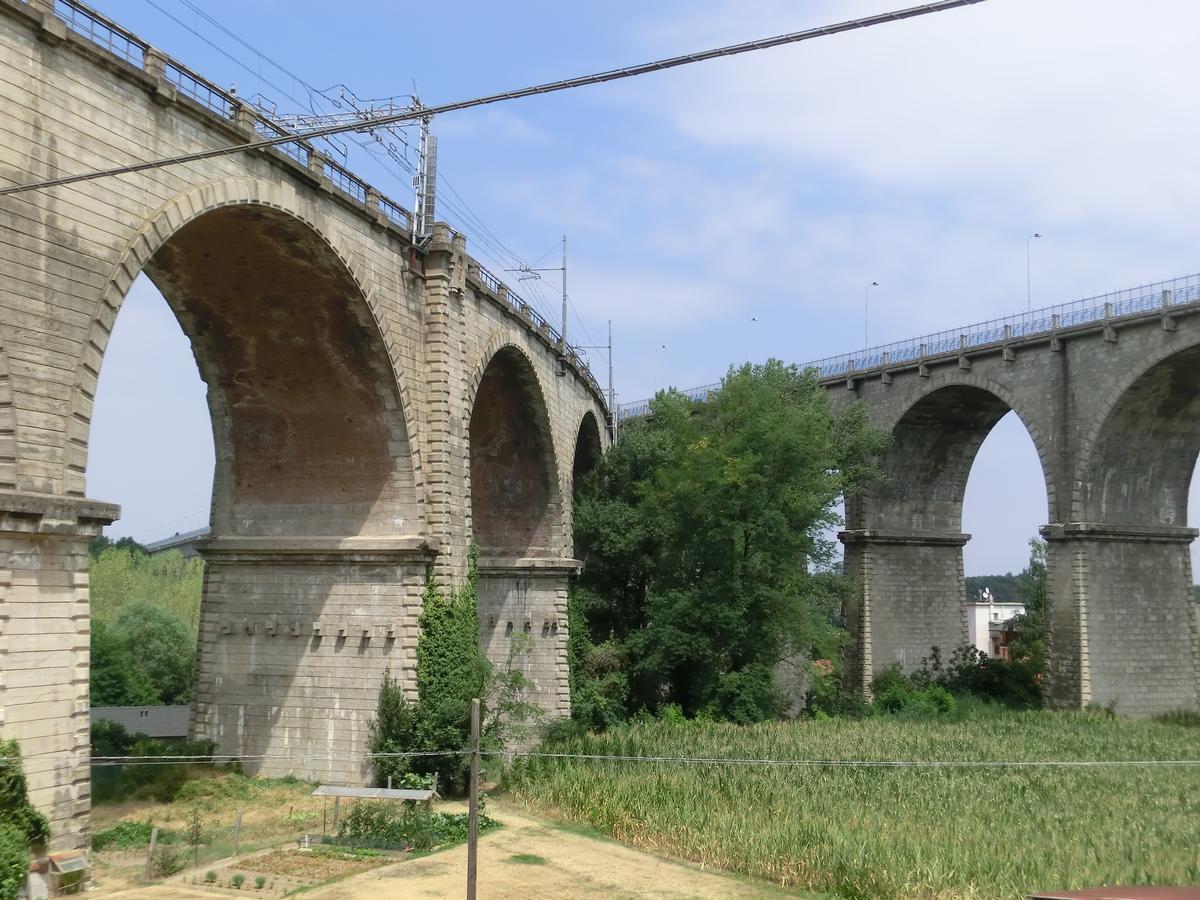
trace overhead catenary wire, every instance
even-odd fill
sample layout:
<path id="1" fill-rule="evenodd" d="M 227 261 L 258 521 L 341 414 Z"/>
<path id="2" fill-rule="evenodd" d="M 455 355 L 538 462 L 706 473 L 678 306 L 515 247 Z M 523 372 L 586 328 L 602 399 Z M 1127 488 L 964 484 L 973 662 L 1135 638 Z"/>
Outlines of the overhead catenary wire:
<path id="1" fill-rule="evenodd" d="M 803 30 L 596 73 L 383 116 L 370 123 L 375 127 L 411 122 L 427 117 L 638 76 L 719 58 L 748 53 L 899 21 L 980 3 L 986 0 L 939 0 L 935 2 Z M 211 159 L 303 140 L 311 141 L 350 131 L 362 130 L 362 122 L 336 125 L 163 158 L 0 188 L 0 196 L 46 189 Z"/>

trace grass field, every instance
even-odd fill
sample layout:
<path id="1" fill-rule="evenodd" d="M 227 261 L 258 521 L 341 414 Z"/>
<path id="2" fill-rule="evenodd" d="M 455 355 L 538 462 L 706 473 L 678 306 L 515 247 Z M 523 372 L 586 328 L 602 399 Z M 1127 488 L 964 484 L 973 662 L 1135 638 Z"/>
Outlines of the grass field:
<path id="1" fill-rule="evenodd" d="M 932 897 L 1020 897 L 1032 890 L 1120 883 L 1200 883 L 1200 765 L 1103 767 L 767 767 L 653 762 L 538 759 L 518 762 L 505 783 L 524 803 L 568 820 L 589 824 L 637 847 L 789 885 L 851 898 Z M 705 723 L 643 723 L 553 746 L 556 751 L 612 755 L 822 760 L 1002 761 L 1200 760 L 1200 730 L 1173 725 L 1116 719 L 1099 714 L 989 712 L 946 723 L 880 719 L 807 721 L 743 727 Z"/>

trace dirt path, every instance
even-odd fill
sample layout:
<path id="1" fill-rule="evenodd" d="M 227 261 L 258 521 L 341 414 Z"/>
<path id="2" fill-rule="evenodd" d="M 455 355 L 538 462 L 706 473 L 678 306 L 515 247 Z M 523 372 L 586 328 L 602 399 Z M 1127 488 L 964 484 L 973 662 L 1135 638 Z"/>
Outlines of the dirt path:
<path id="1" fill-rule="evenodd" d="M 751 900 L 797 895 L 774 888 L 657 857 L 603 839 L 563 829 L 513 806 L 492 800 L 488 812 L 505 826 L 480 838 L 478 895 L 483 900 L 570 900 L 588 898 L 683 900 L 689 898 L 745 898 Z M 305 893 L 314 900 L 364 900 L 372 898 L 462 898 L 465 891 L 466 847 L 461 845 L 442 852 L 363 873 L 326 887 Z M 175 884 L 125 890 L 108 897 L 167 897 L 212 900 L 216 894 Z"/>
<path id="2" fill-rule="evenodd" d="M 767 885 L 755 884 L 681 863 L 665 860 L 609 841 L 564 830 L 514 807 L 492 800 L 488 813 L 505 825 L 480 839 L 478 895 L 483 900 L 567 900 L 571 898 L 663 898 L 669 900 L 688 898 L 774 898 L 788 895 Z M 352 900 L 370 897 L 457 898 L 464 896 L 467 852 L 464 844 L 431 856 L 375 870 L 311 893 L 314 900 Z"/>

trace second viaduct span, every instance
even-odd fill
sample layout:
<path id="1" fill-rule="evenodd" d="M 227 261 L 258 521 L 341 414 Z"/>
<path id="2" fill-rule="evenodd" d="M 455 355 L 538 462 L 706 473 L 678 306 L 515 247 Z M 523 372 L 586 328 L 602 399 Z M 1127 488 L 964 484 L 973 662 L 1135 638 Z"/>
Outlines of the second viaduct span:
<path id="1" fill-rule="evenodd" d="M 861 589 L 843 613 L 854 640 L 847 659 L 847 677 L 864 690 L 874 673 L 893 663 L 912 669 L 936 645 L 947 651 L 966 642 L 962 512 L 967 479 L 978 450 L 994 425 L 1011 410 L 1020 418 L 1035 445 L 1045 481 L 1049 521 L 1040 531 L 1048 543 L 1049 689 L 1053 704 L 1071 709 L 1097 703 L 1135 716 L 1200 706 L 1200 606 L 1194 602 L 1190 546 L 1198 532 L 1186 524 L 1189 487 L 1200 449 L 1200 276 L 1190 276 L 812 363 L 836 407 L 861 400 L 874 424 L 893 435 L 893 446 L 884 459 L 885 480 L 846 502 L 845 568 Z M 646 414 L 645 403 L 624 407 L 621 418 Z M 686 392 L 699 400 L 718 385 Z"/>
<path id="2" fill-rule="evenodd" d="M 308 144 L 296 143 L 61 188 L 0 197 L 0 732 L 21 741 L 34 803 L 50 813 L 55 850 L 85 845 L 88 808 L 88 540 L 120 511 L 87 496 L 86 477 L 92 404 L 105 350 L 124 296 L 140 272 L 157 284 L 190 339 L 212 414 L 216 464 L 195 680 L 193 732 L 261 771 L 350 784 L 368 777 L 364 748 L 382 674 L 388 669 L 413 691 L 420 597 L 431 572 L 445 589 L 463 583 L 471 541 L 479 545 L 481 642 L 503 663 L 514 634 L 527 633 L 533 649 L 518 661 L 534 683 L 534 700 L 555 715 L 570 710 L 565 658 L 567 578 L 576 567 L 569 525 L 573 481 L 602 451 L 608 412 L 593 376 L 547 323 L 468 255 L 463 238 L 438 225 L 427 240 L 414 240 L 408 211 Z M 11 185 L 252 141 L 282 129 L 233 96 L 83 5 L 65 0 L 0 0 L 0 184 Z"/>

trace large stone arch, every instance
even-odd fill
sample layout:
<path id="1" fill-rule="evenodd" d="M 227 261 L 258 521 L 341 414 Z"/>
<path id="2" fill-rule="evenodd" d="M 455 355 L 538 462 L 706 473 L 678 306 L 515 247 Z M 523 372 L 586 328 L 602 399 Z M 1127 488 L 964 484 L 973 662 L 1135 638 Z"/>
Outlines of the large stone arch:
<path id="1" fill-rule="evenodd" d="M 97 382 L 105 351 L 121 305 L 132 284 L 182 229 L 210 213 L 235 208 L 276 213 L 314 238 L 333 265 L 343 270 L 354 294 L 361 299 L 368 339 L 377 343 L 386 361 L 406 442 L 416 513 L 420 512 L 426 498 L 419 459 L 420 429 L 396 337 L 391 333 L 390 318 L 381 311 L 374 278 L 370 278 L 328 218 L 312 204 L 297 202 L 297 194 L 276 183 L 244 178 L 234 178 L 194 186 L 170 199 L 149 216 L 125 249 L 96 302 L 91 329 L 83 349 L 73 391 L 63 485 L 68 496 L 84 496 L 89 427 Z M 404 530 L 411 534 L 423 529 L 424 523 L 414 519 Z"/>
<path id="2" fill-rule="evenodd" d="M 1054 469 L 1048 441 L 1037 422 L 1027 411 L 1028 400 L 995 379 L 964 372 L 933 376 L 906 396 L 891 418 L 877 424 L 892 434 L 894 443 L 885 460 L 886 482 L 871 491 L 875 508 L 866 511 L 860 527 L 905 528 L 928 531 L 957 532 L 961 526 L 961 509 L 967 481 L 980 446 L 1003 416 L 1012 411 L 1021 422 L 1034 445 L 1041 466 L 1049 509 L 1054 509 L 1055 491 Z"/>
<path id="3" fill-rule="evenodd" d="M 562 478 L 546 397 L 535 364 L 523 348 L 509 340 L 492 340 L 469 381 L 467 394 L 469 462 L 472 533 L 483 558 L 551 558 L 560 557 L 565 544 Z"/>
<path id="4" fill-rule="evenodd" d="M 845 570 L 857 580 L 861 591 L 844 606 L 844 622 L 856 640 L 846 649 L 846 684 L 865 691 L 874 674 L 893 663 L 911 671 L 936 645 L 945 654 L 967 641 L 963 547 L 970 537 L 962 532 L 962 507 L 967 481 L 980 446 L 1000 419 L 1012 410 L 1022 420 L 1038 452 L 1050 504 L 1054 485 L 1047 440 L 1023 407 L 1022 399 L 997 381 L 969 372 L 953 372 L 925 379 L 874 424 L 890 430 L 894 441 L 882 462 L 886 479 L 847 501 L 847 530 L 840 535 L 846 546 Z"/>
<path id="5" fill-rule="evenodd" d="M 125 250 L 99 300 L 76 380 L 66 480 L 71 493 L 83 494 L 92 399 L 107 343 L 125 294 L 141 271 L 157 284 L 187 334 L 208 392 L 217 456 L 194 689 L 193 733 L 215 741 L 220 752 L 248 756 L 247 769 L 270 774 L 296 772 L 318 781 L 355 782 L 368 775 L 361 754 L 383 671 L 392 667 L 411 688 L 420 595 L 434 550 L 427 539 L 408 394 L 403 385 L 396 340 L 338 221 L 279 185 L 239 179 L 202 185 L 177 196 L 152 214 Z"/>

